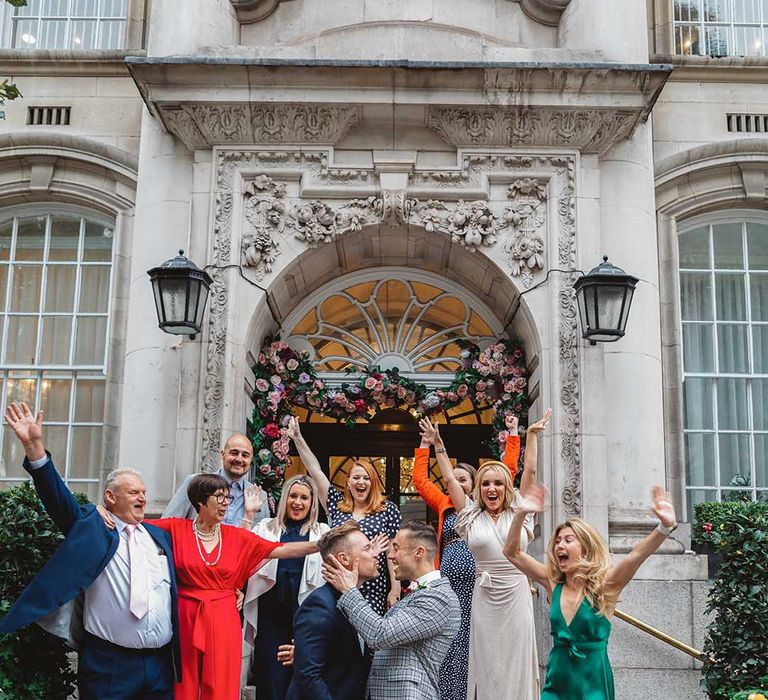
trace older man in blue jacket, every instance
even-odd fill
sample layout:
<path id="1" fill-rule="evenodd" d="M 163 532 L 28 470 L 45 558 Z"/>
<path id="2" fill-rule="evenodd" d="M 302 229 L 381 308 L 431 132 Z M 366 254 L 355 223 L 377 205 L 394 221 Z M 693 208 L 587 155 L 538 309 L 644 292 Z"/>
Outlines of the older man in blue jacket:
<path id="1" fill-rule="evenodd" d="M 24 403 L 9 405 L 4 418 L 24 447 L 26 456 L 24 464 L 49 515 L 67 537 L 0 622 L 0 633 L 9 633 L 34 621 L 79 649 L 78 684 L 80 700 L 172 700 L 174 681 L 180 678 L 176 597 L 177 593 L 170 535 L 143 522 L 147 491 L 138 472 L 128 469 L 115 470 L 105 481 L 104 502 L 117 526 L 109 530 L 93 505 L 80 506 L 58 474 L 42 440 L 42 411 L 35 416 Z"/>

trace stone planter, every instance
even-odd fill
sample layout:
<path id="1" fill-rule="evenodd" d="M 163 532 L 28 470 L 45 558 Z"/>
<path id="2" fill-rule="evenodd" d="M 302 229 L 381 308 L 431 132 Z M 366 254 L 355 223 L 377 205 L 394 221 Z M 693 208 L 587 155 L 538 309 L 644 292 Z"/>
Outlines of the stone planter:
<path id="1" fill-rule="evenodd" d="M 694 541 L 692 541 L 691 545 L 694 552 L 701 555 L 706 555 L 708 558 L 707 566 L 709 579 L 714 579 L 716 576 L 722 561 L 722 556 L 719 551 L 717 551 L 713 545 L 709 543 L 701 543 Z"/>

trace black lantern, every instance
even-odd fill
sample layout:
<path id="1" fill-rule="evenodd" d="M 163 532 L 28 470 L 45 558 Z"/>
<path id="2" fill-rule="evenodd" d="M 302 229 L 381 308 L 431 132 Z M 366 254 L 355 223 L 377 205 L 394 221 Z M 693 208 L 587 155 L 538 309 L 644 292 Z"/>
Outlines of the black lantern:
<path id="1" fill-rule="evenodd" d="M 608 262 L 608 257 L 604 255 L 602 263 L 580 278 L 574 284 L 582 327 L 582 337 L 589 340 L 593 345 L 597 342 L 614 342 L 624 336 L 626 324 L 635 287 L 638 279 Z"/>
<path id="2" fill-rule="evenodd" d="M 159 328 L 169 334 L 193 336 L 200 332 L 209 290 L 212 280 L 209 275 L 184 256 L 184 251 L 180 250 L 179 255 L 148 271 L 152 285 L 157 313 Z"/>

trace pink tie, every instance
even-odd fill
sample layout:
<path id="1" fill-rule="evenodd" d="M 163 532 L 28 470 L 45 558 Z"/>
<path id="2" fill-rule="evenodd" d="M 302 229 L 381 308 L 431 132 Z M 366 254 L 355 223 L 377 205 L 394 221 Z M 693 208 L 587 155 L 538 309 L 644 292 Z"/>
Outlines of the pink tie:
<path id="1" fill-rule="evenodd" d="M 129 609 L 136 618 L 141 619 L 148 613 L 149 605 L 148 572 L 144 549 L 141 544 L 135 531 L 137 526 L 129 524 L 124 527 L 127 533 L 130 573 L 130 600 Z"/>

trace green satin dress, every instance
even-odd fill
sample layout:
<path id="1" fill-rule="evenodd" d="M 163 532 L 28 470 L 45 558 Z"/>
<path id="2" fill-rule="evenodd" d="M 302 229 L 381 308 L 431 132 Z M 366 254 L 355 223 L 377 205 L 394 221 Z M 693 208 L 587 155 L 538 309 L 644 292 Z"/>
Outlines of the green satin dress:
<path id="1" fill-rule="evenodd" d="M 569 626 L 565 623 L 560 604 L 562 584 L 557 584 L 553 590 L 550 613 L 551 632 L 554 645 L 549 657 L 545 682 L 540 700 L 615 700 L 613 676 L 607 653 L 607 644 L 611 629 L 611 623 L 609 619 L 597 613 L 584 598 Z"/>

